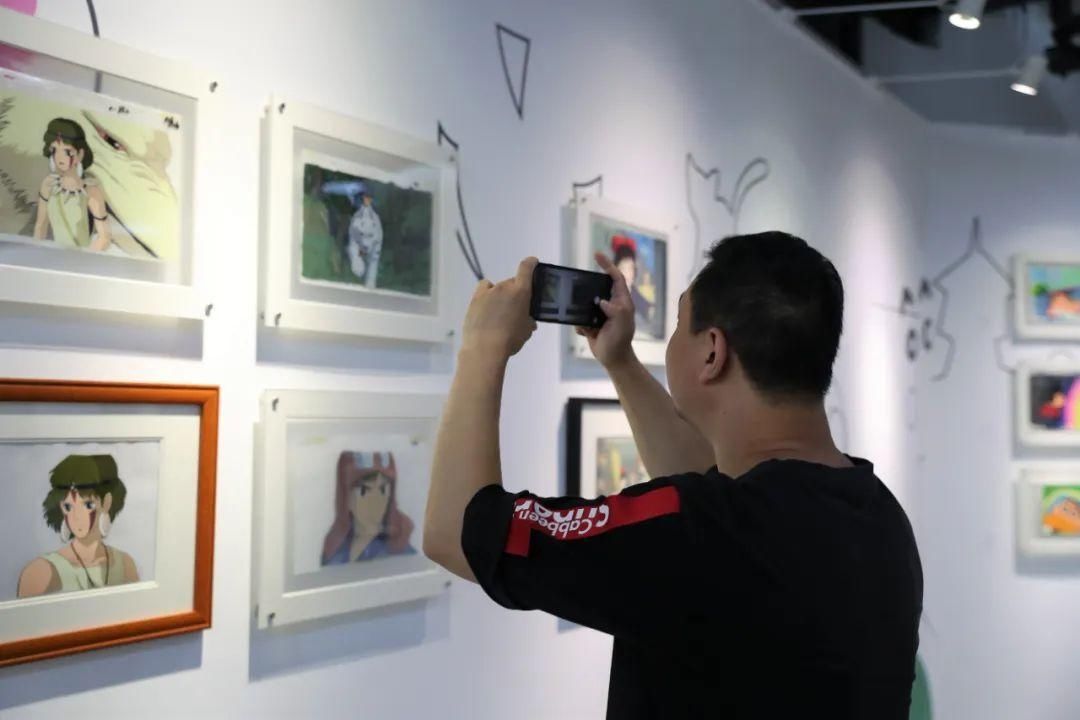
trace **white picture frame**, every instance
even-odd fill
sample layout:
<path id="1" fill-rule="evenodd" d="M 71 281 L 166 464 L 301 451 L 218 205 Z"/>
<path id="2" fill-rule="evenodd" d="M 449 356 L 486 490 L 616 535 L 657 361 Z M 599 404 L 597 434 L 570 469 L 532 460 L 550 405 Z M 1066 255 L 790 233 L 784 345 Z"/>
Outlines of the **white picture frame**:
<path id="1" fill-rule="evenodd" d="M 214 125 L 212 118 L 220 109 L 215 92 L 218 84 L 209 77 L 173 62 L 68 28 L 7 9 L 0 9 L 0 44 L 32 54 L 36 63 L 62 75 L 83 78 L 96 75 L 109 83 L 96 96 L 104 103 L 119 98 L 118 112 L 124 112 L 123 101 L 139 107 L 142 96 L 155 96 L 183 109 L 179 111 L 164 105 L 146 105 L 165 113 L 179 112 L 176 116 L 183 125 L 183 153 L 176 163 L 180 169 L 178 258 L 169 262 L 138 259 L 121 255 L 41 247 L 33 242 L 16 242 L 13 235 L 0 238 L 0 301 L 67 308 L 197 320 L 206 317 L 210 303 L 194 261 L 198 253 L 196 238 L 202 235 L 197 214 L 205 169 L 198 155 Z M 81 93 L 88 90 L 71 85 Z"/>
<path id="2" fill-rule="evenodd" d="M 1014 375 L 1015 389 L 1015 425 L 1018 441 L 1023 445 L 1033 447 L 1080 447 L 1080 429 L 1075 428 L 1080 421 L 1080 362 L 1061 359 L 1036 363 L 1024 363 L 1018 366 Z M 1058 409 L 1055 395 L 1058 391 L 1051 388 L 1033 387 L 1055 382 L 1054 378 L 1059 378 L 1062 384 L 1060 389 L 1064 404 Z M 1038 423 L 1032 421 L 1036 413 L 1045 413 L 1045 421 Z M 1052 424 L 1067 424 L 1067 428 L 1052 429 Z M 1033 392 L 1050 395 L 1046 398 L 1034 396 Z M 1040 404 L 1044 409 L 1036 409 L 1034 404 Z M 1069 382 L 1069 376 L 1075 376 L 1076 380 Z"/>
<path id="3" fill-rule="evenodd" d="M 674 327 L 677 304 L 672 294 L 670 264 L 673 253 L 672 241 L 677 225 L 675 221 L 658 212 L 618 203 L 596 196 L 581 196 L 571 205 L 573 228 L 569 253 L 572 265 L 583 269 L 598 270 L 593 254 L 592 237 L 594 222 L 606 222 L 663 242 L 663 272 L 657 283 L 660 287 L 663 332 L 661 337 L 649 337 L 644 334 L 639 320 L 636 334 L 632 344 L 637 356 L 644 365 L 661 366 L 665 363 L 666 346 Z M 593 358 L 587 339 L 571 332 L 571 351 L 576 358 Z M 607 249 L 609 257 L 613 254 Z"/>
<path id="4" fill-rule="evenodd" d="M 1080 557 L 1080 464 L 1065 465 L 1029 466 L 1022 468 L 1020 478 L 1015 482 L 1016 534 L 1017 548 L 1022 555 L 1030 557 Z M 1077 528 L 1075 537 L 1067 533 L 1056 537 L 1051 526 L 1047 523 L 1051 513 L 1055 515 L 1050 521 L 1067 525 L 1055 529 L 1069 532 Z"/>
<path id="5" fill-rule="evenodd" d="M 290 466 L 290 424 L 304 432 L 323 432 L 310 427 L 315 422 L 322 428 L 337 424 L 360 437 L 377 433 L 367 429 L 374 423 L 393 424 L 395 434 L 408 433 L 412 444 L 425 456 L 427 474 L 415 478 L 414 499 L 421 492 L 423 503 L 412 502 L 413 509 L 425 503 L 430 469 L 430 459 L 444 398 L 437 395 L 316 392 L 289 390 L 267 390 L 262 396 L 256 484 L 256 582 L 255 615 L 260 629 L 439 596 L 449 585 L 450 575 L 422 555 L 422 507 L 412 510 L 415 524 L 411 542 L 417 553 L 406 556 L 385 558 L 369 563 L 354 562 L 295 573 L 299 536 L 290 517 L 291 506 L 297 502 L 295 472 Z M 379 566 L 388 573 L 380 575 L 370 568 Z M 324 479 L 332 484 L 333 476 Z"/>
<path id="6" fill-rule="evenodd" d="M 1069 266 L 1080 269 L 1080 255 L 1067 256 L 1041 256 L 1020 254 L 1014 257 L 1013 269 L 1014 285 L 1014 319 L 1017 336 L 1022 339 L 1043 340 L 1067 340 L 1080 341 L 1080 319 L 1075 321 L 1053 322 L 1039 316 L 1035 309 L 1034 286 L 1029 270 L 1034 265 L 1050 265 Z M 1076 297 L 1071 299 L 1080 304 L 1080 285 L 1075 290 Z"/>
<path id="7" fill-rule="evenodd" d="M 450 313 L 454 294 L 450 261 L 453 256 L 453 224 L 456 151 L 354 118 L 278 97 L 267 108 L 266 127 L 268 162 L 263 205 L 265 226 L 263 252 L 262 318 L 267 327 L 443 344 L 453 336 L 454 327 Z M 303 218 L 295 209 L 303 207 L 304 156 L 308 152 L 335 159 L 343 165 L 331 169 L 393 182 L 396 173 L 413 173 L 428 178 L 433 201 L 431 221 L 430 293 L 423 297 L 359 288 L 322 287 L 302 277 Z"/>

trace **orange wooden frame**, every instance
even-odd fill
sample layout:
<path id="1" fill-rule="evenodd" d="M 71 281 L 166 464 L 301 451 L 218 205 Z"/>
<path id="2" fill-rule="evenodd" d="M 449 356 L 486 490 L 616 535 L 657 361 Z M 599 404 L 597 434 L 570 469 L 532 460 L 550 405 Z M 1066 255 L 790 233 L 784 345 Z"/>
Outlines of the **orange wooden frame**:
<path id="1" fill-rule="evenodd" d="M 125 384 L 35 380 L 0 380 L 0 402 L 147 404 L 168 404 L 198 406 L 200 410 L 200 426 L 194 584 L 192 609 L 186 612 L 0 643 L 0 667 L 61 656 L 89 650 L 202 630 L 211 627 L 213 559 L 219 399 L 218 387 L 141 384 Z"/>

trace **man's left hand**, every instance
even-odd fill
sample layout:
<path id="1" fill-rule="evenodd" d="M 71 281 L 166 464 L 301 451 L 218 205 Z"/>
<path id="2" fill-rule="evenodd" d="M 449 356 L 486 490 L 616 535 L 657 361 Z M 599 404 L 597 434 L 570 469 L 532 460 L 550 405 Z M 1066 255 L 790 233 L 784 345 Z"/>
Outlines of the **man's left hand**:
<path id="1" fill-rule="evenodd" d="M 484 279 L 477 286 L 465 317 L 463 332 L 462 349 L 475 350 L 503 359 L 507 359 L 518 352 L 536 329 L 536 323 L 529 314 L 533 272 L 538 262 L 537 258 L 529 257 L 522 261 L 515 276 L 494 284 Z"/>

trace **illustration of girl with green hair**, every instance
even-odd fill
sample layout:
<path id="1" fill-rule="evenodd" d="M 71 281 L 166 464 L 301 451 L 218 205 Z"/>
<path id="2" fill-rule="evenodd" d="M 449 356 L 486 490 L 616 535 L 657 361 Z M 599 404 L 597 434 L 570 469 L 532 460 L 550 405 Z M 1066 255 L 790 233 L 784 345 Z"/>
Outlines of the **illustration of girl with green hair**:
<path id="1" fill-rule="evenodd" d="M 93 153 L 86 140 L 85 132 L 80 124 L 67 118 L 56 118 L 49 122 L 43 138 L 44 144 L 43 155 L 49 159 L 50 173 L 40 185 L 34 234 L 35 240 L 46 240 L 51 229 L 52 239 L 57 245 L 101 251 L 109 248 L 111 240 L 105 195 L 95 176 L 86 173 L 93 163 Z"/>
<path id="2" fill-rule="evenodd" d="M 20 599 L 52 593 L 78 591 L 135 582 L 139 579 L 133 559 L 127 553 L 104 544 L 113 521 L 123 508 L 127 490 L 118 475 L 116 461 L 109 455 L 69 455 L 52 470 L 50 477 L 51 488 L 42 505 L 44 518 L 49 527 L 60 534 L 64 546 L 57 551 L 48 553 L 32 560 L 20 573 L 17 594 Z"/>

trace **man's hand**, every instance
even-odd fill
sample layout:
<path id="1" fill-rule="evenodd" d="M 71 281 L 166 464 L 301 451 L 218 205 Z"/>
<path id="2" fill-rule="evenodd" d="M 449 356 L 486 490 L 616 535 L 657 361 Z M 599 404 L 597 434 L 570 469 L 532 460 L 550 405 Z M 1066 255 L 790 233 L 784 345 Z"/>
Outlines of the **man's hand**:
<path id="1" fill-rule="evenodd" d="M 577 333 L 587 338 L 593 355 L 604 367 L 609 369 L 633 358 L 633 352 L 631 343 L 635 333 L 635 312 L 629 288 L 623 275 L 604 253 L 596 253 L 595 258 L 602 269 L 613 278 L 613 287 L 611 300 L 600 300 L 600 307 L 608 318 L 601 328 L 577 327 Z"/>
<path id="2" fill-rule="evenodd" d="M 538 261 L 535 257 L 529 257 L 522 261 L 515 276 L 495 284 L 485 280 L 481 281 L 476 288 L 464 320 L 462 350 L 476 350 L 498 358 L 507 359 L 518 352 L 536 329 L 536 322 L 529 315 L 533 273 Z"/>

